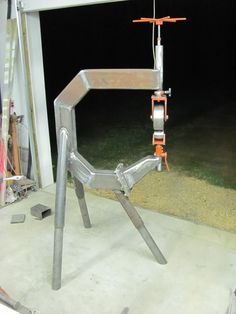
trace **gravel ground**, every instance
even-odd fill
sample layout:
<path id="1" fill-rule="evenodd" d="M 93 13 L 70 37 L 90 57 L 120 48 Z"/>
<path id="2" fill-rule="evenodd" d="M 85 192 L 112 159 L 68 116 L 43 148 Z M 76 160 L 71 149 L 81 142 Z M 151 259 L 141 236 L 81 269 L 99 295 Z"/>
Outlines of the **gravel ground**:
<path id="1" fill-rule="evenodd" d="M 196 223 L 208 225 L 232 232 L 236 232 L 236 190 L 224 188 L 212 185 L 202 180 L 183 175 L 177 172 L 164 172 L 160 173 L 152 172 L 135 186 L 131 194 L 130 199 L 135 205 L 157 211 L 166 214 L 177 216 L 191 221 Z M 115 199 L 112 192 L 101 190 L 92 190 L 92 193 L 102 196 Z"/>

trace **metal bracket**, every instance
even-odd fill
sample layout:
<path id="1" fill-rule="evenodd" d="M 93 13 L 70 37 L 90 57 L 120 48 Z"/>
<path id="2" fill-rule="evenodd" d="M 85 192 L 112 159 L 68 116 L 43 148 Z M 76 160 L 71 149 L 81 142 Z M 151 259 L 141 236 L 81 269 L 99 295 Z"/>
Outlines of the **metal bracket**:
<path id="1" fill-rule="evenodd" d="M 104 170 L 96 169 L 82 156 L 78 153 L 77 146 L 76 129 L 75 112 L 74 108 L 90 89 L 145 89 L 156 90 L 160 89 L 160 71 L 145 69 L 103 69 L 101 70 L 85 70 L 80 72 L 61 93 L 54 102 L 55 106 L 57 137 L 59 150 L 58 155 L 57 182 L 56 193 L 55 216 L 54 243 L 53 274 L 52 288 L 56 290 L 61 287 L 62 256 L 63 242 L 63 234 L 65 211 L 66 185 L 66 180 L 67 170 L 70 171 L 75 181 L 75 188 L 79 203 L 84 224 L 87 228 L 91 227 L 90 221 L 84 196 L 83 184 L 91 188 L 109 189 L 113 190 L 121 204 L 158 262 L 162 264 L 166 264 L 166 261 L 156 244 L 147 230 L 141 218 L 138 214 L 136 210 L 129 201 L 127 197 L 134 185 L 153 169 L 160 168 L 161 160 L 161 156 L 148 156 L 127 167 L 120 163 L 115 170 Z"/>
<path id="2" fill-rule="evenodd" d="M 161 157 L 157 156 L 149 156 L 145 157 L 133 164 L 125 168 L 122 164 L 119 164 L 115 170 L 106 170 L 96 169 L 81 155 L 77 152 L 71 152 L 69 159 L 69 165 L 68 169 L 71 173 L 73 177 L 77 178 L 81 183 L 85 184 L 88 188 L 102 189 L 119 190 L 124 191 L 127 196 L 135 184 L 139 181 L 149 172 L 154 169 L 158 167 L 161 162 Z"/>
<path id="3" fill-rule="evenodd" d="M 116 177 L 117 175 L 117 180 L 120 182 L 122 190 L 123 190 L 126 196 L 129 196 L 131 188 L 129 186 L 127 181 L 126 180 L 124 173 L 124 168 L 123 163 L 119 163 L 115 171 Z"/>

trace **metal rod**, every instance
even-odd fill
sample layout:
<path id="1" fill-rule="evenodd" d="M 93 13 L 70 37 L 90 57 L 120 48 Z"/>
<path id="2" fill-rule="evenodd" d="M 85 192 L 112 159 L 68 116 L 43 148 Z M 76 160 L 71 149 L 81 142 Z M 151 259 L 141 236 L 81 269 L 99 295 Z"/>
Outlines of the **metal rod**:
<path id="1" fill-rule="evenodd" d="M 4 294 L 0 292 L 0 301 L 11 307 L 13 309 L 19 313 L 30 314 L 34 313 L 33 312 L 32 310 L 28 308 L 23 305 L 18 301 L 16 301 L 8 296 L 7 294 Z"/>
<path id="2" fill-rule="evenodd" d="M 162 26 L 158 25 L 158 34 L 157 41 L 157 45 L 161 45 L 161 27 Z"/>
<path id="3" fill-rule="evenodd" d="M 19 304 L 20 303 L 10 298 L 9 296 L 2 293 L 0 293 L 0 301 L 3 302 L 11 307 L 11 308 L 16 309 L 18 306 Z"/>
<path id="4" fill-rule="evenodd" d="M 87 206 L 85 199 L 83 184 L 76 178 L 74 178 L 75 192 L 77 196 L 79 203 L 81 213 L 83 221 L 84 227 L 87 228 L 91 228 L 91 224 L 88 211 Z"/>
<path id="5" fill-rule="evenodd" d="M 143 221 L 139 215 L 135 208 L 130 202 L 123 192 L 119 191 L 114 191 L 115 194 L 117 198 L 128 215 L 132 222 L 139 232 L 154 256 L 158 263 L 163 264 L 167 264 L 167 262 L 165 258 L 153 239 L 152 237 L 146 228 Z"/>
<path id="6" fill-rule="evenodd" d="M 162 90 L 163 88 L 163 46 L 161 45 L 157 45 L 155 46 L 156 58 L 156 69 L 159 70 L 160 85 L 159 90 Z"/>
<path id="7" fill-rule="evenodd" d="M 53 269 L 52 286 L 53 290 L 58 290 L 61 286 L 62 259 L 63 245 L 63 233 L 65 217 L 65 209 L 66 193 L 67 171 L 67 166 L 68 144 L 68 135 L 66 129 L 61 129 L 59 139 L 58 161 L 57 168 L 56 195 L 55 208 L 55 218 L 54 241 Z"/>
<path id="8" fill-rule="evenodd" d="M 32 164 L 34 176 L 34 180 L 35 180 L 37 186 L 41 185 L 40 184 L 40 175 L 39 175 L 36 150 L 36 140 L 34 134 L 34 129 L 33 124 L 30 107 L 30 94 L 28 84 L 27 74 L 26 67 L 26 57 L 23 37 L 22 24 L 21 9 L 22 11 L 22 2 L 17 0 L 15 0 L 16 16 L 17 26 L 19 41 L 19 46 L 21 63 L 22 77 L 23 84 L 26 104 L 26 115 L 28 127 L 28 131 L 30 142 L 30 148 L 32 159 Z"/>

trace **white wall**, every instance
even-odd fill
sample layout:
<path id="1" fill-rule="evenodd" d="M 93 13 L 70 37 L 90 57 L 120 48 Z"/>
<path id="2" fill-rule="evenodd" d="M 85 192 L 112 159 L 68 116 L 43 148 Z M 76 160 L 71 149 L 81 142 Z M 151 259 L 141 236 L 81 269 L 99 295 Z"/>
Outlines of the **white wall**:
<path id="1" fill-rule="evenodd" d="M 123 1 L 128 1 L 126 0 L 23 0 L 24 10 L 25 12 L 36 11 L 48 10 L 62 8 L 85 5 L 97 4 L 114 2 Z"/>
<path id="2" fill-rule="evenodd" d="M 31 85 L 33 100 L 35 133 L 38 153 L 39 167 L 42 188 L 48 185 L 50 185 L 53 181 L 51 151 L 49 133 L 45 88 L 44 73 L 41 38 L 41 34 L 39 12 L 27 13 L 27 25 L 28 47 L 30 71 Z"/>

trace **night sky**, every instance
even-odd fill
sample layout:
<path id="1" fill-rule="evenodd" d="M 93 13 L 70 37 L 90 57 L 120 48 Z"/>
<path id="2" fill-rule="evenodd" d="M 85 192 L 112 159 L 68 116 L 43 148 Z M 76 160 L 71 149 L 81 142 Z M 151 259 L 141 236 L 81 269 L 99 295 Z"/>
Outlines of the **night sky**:
<path id="1" fill-rule="evenodd" d="M 148 0 L 129 0 L 131 1 L 86 6 L 42 12 L 40 14 L 46 87 L 49 119 L 51 136 L 54 142 L 54 124 L 53 101 L 62 90 L 81 69 L 98 68 L 153 68 L 151 41 L 152 24 L 133 24 L 132 20 L 142 17 L 152 17 L 152 1 Z M 235 20 L 233 6 L 234 1 L 204 0 L 157 0 L 156 5 L 156 16 L 160 17 L 168 15 L 179 17 L 187 17 L 187 21 L 183 22 L 165 24 L 162 28 L 162 43 L 164 47 L 164 89 L 172 88 L 173 96 L 170 101 L 174 106 L 173 112 L 177 114 L 176 122 L 180 116 L 201 114 L 218 106 L 228 107 L 234 97 L 235 71 Z M 126 102 L 125 113 L 135 119 L 133 106 L 129 107 L 128 97 L 137 97 L 137 111 L 140 112 L 149 98 L 150 92 L 144 91 L 135 95 L 125 92 L 115 93 L 113 99 L 117 98 L 119 102 Z M 107 95 L 93 93 L 88 100 L 93 103 L 97 102 L 93 112 L 96 116 L 96 107 L 102 107 L 105 113 L 110 106 Z M 124 107 L 117 114 L 124 114 Z M 91 110 L 86 104 L 84 110 Z"/>

